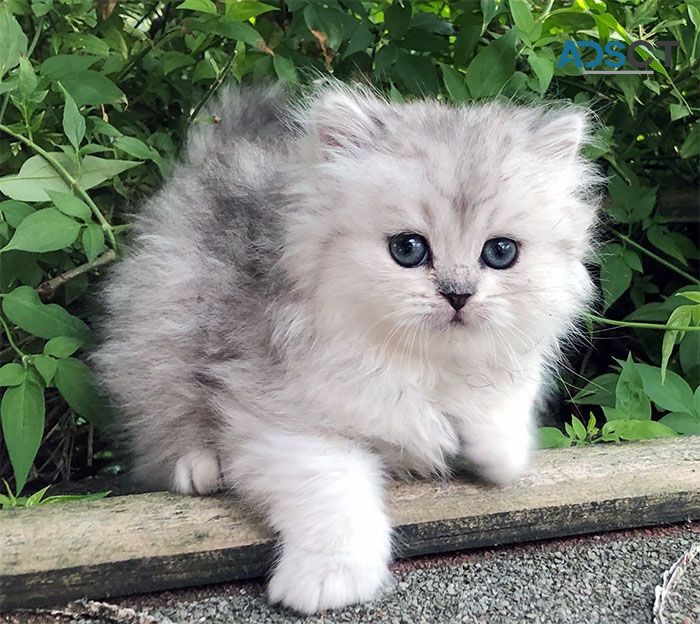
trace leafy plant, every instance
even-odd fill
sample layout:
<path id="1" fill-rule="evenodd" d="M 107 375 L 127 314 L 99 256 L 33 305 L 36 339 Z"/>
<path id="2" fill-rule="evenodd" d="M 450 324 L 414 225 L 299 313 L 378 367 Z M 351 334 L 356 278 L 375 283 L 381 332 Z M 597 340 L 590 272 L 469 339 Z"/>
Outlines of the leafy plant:
<path id="1" fill-rule="evenodd" d="M 589 346 L 561 375 L 562 388 L 570 397 L 552 424 L 566 424 L 565 433 L 543 430 L 545 445 L 565 445 L 697 432 L 697 388 L 700 377 L 700 320 L 697 272 L 697 157 L 700 153 L 700 124 L 697 119 L 699 0 L 668 3 L 655 0 L 479 0 L 376 0 L 181 0 L 110 2 L 87 0 L 0 0 L 0 355 L 1 419 L 0 472 L 13 482 L 16 493 L 52 482 L 120 468 L 105 426 L 113 420 L 83 359 L 95 340 L 89 302 L 104 266 L 116 259 L 129 229 L 129 208 L 157 189 L 178 156 L 188 124 L 218 123 L 202 114 L 203 107 L 225 81 L 277 80 L 304 84 L 321 74 L 372 83 L 396 101 L 428 94 L 456 104 L 492 98 L 536 102 L 546 97 L 589 105 L 600 115 L 597 136 L 587 155 L 608 171 L 610 195 L 601 229 L 603 242 L 594 267 L 603 289 L 599 311 L 589 317 Z M 557 62 L 567 40 L 678 40 L 669 69 L 656 51 L 649 75 L 593 75 Z"/>
<path id="2" fill-rule="evenodd" d="M 69 502 L 76 502 L 98 500 L 108 496 L 110 492 L 102 492 L 89 494 L 71 495 L 61 495 L 45 496 L 48 490 L 52 486 L 47 486 L 37 491 L 30 496 L 15 496 L 7 482 L 3 478 L 3 483 L 7 494 L 0 494 L 0 509 L 6 509 L 18 507 L 28 507 L 62 503 Z"/>

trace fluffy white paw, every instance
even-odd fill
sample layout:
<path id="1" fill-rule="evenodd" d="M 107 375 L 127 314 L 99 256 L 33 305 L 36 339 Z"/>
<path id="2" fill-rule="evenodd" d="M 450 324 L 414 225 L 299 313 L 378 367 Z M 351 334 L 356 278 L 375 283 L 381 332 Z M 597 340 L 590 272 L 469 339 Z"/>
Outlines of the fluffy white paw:
<path id="1" fill-rule="evenodd" d="M 501 440 L 488 445 L 484 442 L 477 444 L 464 444 L 463 449 L 464 455 L 482 477 L 495 484 L 504 485 L 511 483 L 519 478 L 523 474 L 529 463 L 531 452 L 530 440 Z"/>
<path id="2" fill-rule="evenodd" d="M 284 554 L 269 584 L 268 594 L 272 602 L 279 602 L 296 611 L 305 614 L 312 614 L 328 609 L 332 609 L 370 600 L 378 596 L 384 588 L 389 587 L 391 577 L 386 562 L 375 554 L 366 561 L 351 558 L 346 555 L 324 555 L 316 553 L 310 553 L 298 553 Z"/>
<path id="3" fill-rule="evenodd" d="M 219 487 L 219 476 L 220 472 L 217 454 L 211 451 L 198 449 L 190 451 L 178 459 L 175 466 L 172 489 L 176 492 L 191 495 L 205 495 L 215 492 Z"/>

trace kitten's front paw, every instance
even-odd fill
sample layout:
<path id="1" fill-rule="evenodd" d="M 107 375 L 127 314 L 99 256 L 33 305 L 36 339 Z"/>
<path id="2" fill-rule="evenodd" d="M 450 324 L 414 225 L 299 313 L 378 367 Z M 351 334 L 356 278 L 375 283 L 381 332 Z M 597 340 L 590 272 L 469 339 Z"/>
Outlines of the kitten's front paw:
<path id="1" fill-rule="evenodd" d="M 311 614 L 328 609 L 340 608 L 351 604 L 368 601 L 378 596 L 384 588 L 388 586 L 391 578 L 386 561 L 371 554 L 366 561 L 342 555 L 325 555 L 317 553 L 293 552 L 284 554 L 269 584 L 268 593 L 272 602 L 279 602 L 303 614 Z"/>
<path id="2" fill-rule="evenodd" d="M 472 465 L 478 474 L 488 481 L 500 485 L 506 485 L 521 477 L 529 463 L 531 452 L 530 440 L 501 440 L 492 444 L 487 444 L 482 441 L 478 444 L 469 443 L 463 444 L 463 454 Z"/>
<path id="3" fill-rule="evenodd" d="M 197 449 L 189 452 L 178 459 L 175 466 L 173 477 L 173 490 L 179 493 L 191 495 L 204 495 L 214 493 L 219 487 L 220 468 L 216 453 L 208 450 Z"/>

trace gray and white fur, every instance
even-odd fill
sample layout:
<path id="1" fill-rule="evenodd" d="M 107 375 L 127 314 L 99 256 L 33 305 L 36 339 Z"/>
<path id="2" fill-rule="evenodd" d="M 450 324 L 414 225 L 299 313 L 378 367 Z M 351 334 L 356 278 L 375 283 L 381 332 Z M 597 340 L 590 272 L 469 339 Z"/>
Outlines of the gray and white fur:
<path id="1" fill-rule="evenodd" d="M 597 211 L 596 173 L 579 154 L 588 132 L 586 113 L 570 106 L 556 109 L 495 104 L 454 107 L 431 100 L 394 105 L 363 89 L 330 84 L 299 100 L 278 89 L 228 90 L 210 110 L 220 122 L 198 124 L 190 131 L 186 159 L 140 215 L 132 248 L 107 281 L 106 338 L 95 356 L 103 380 L 126 421 L 137 475 L 153 486 L 204 495 L 224 486 L 236 489 L 261 511 L 280 536 L 280 554 L 269 584 L 269 597 L 306 614 L 374 598 L 388 582 L 392 537 L 382 495 L 384 480 L 391 474 L 446 474 L 451 457 L 466 457 L 485 478 L 497 483 L 511 482 L 526 466 L 533 446 L 534 408 L 546 371 L 557 362 L 562 341 L 570 334 L 593 289 L 585 264 Z M 389 252 L 388 239 L 403 232 L 420 233 L 430 244 L 430 260 L 411 269 L 398 265 Z M 489 269 L 480 258 L 485 241 L 502 236 L 517 242 L 518 260 L 506 270 Z M 469 294 L 461 310 L 451 305 L 444 292 Z"/>

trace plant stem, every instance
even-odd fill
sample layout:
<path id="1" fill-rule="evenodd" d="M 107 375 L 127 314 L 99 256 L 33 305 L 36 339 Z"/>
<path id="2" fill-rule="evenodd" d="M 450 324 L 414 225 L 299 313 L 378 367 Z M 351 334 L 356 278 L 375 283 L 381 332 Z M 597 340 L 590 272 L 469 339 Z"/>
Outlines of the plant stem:
<path id="1" fill-rule="evenodd" d="M 114 250 L 110 250 L 97 258 L 92 262 L 85 263 L 51 279 L 41 283 L 37 288 L 37 292 L 42 298 L 46 299 L 51 298 L 58 288 L 74 278 L 91 270 L 110 263 L 116 259 L 116 254 Z"/>
<path id="2" fill-rule="evenodd" d="M 614 326 L 644 329 L 663 330 L 688 331 L 700 331 L 700 326 L 678 326 L 653 323 L 638 322 L 624 321 L 620 321 L 609 319 L 589 313 L 585 315 L 590 320 L 604 324 Z"/>
<path id="3" fill-rule="evenodd" d="M 45 20 L 45 16 L 42 16 L 39 20 L 36 26 L 34 35 L 26 54 L 27 58 L 31 57 L 32 54 L 38 42 L 43 29 L 43 25 Z"/>
<path id="4" fill-rule="evenodd" d="M 221 85 L 227 75 L 230 68 L 235 57 L 235 50 L 230 56 L 228 60 L 220 72 L 218 77 L 192 111 L 189 117 L 190 122 L 194 120 L 199 112 Z"/>
<path id="5" fill-rule="evenodd" d="M 684 271 L 672 263 L 662 258 L 653 252 L 647 249 L 630 238 L 611 227 L 606 225 L 606 228 L 625 242 L 639 251 L 645 254 L 678 274 L 693 283 L 700 284 L 700 279 L 699 279 Z"/>
<path id="6" fill-rule="evenodd" d="M 100 210 L 87 193 L 86 191 L 81 188 L 77 180 L 49 153 L 38 145 L 33 141 L 15 132 L 5 125 L 0 123 L 0 131 L 13 137 L 27 146 L 47 161 L 61 177 L 75 194 L 79 196 L 90 208 L 103 230 L 106 234 L 112 248 L 118 252 L 118 245 L 111 226 L 105 218 Z"/>
<path id="7" fill-rule="evenodd" d="M 0 324 L 2 324 L 5 333 L 7 337 L 9 343 L 13 350 L 19 355 L 23 363 L 26 367 L 25 360 L 26 355 L 16 344 L 13 338 L 9 327 L 2 316 L 0 316 Z"/>
<path id="8" fill-rule="evenodd" d="M 9 101 L 10 94 L 8 91 L 3 99 L 2 105 L 0 105 L 0 122 L 1 124 L 3 118 Z"/>
<path id="9" fill-rule="evenodd" d="M 113 80 L 118 84 L 126 77 L 133 67 L 135 67 L 142 58 L 152 50 L 158 47 L 176 35 L 184 32 L 183 28 L 179 26 L 163 34 L 157 41 L 147 43 L 134 55 L 129 59 L 124 67 Z"/>
<path id="10" fill-rule="evenodd" d="M 613 159 L 604 158 L 608 164 L 617 174 L 621 178 L 627 183 L 629 184 L 629 179 L 628 177 L 617 164 Z"/>

